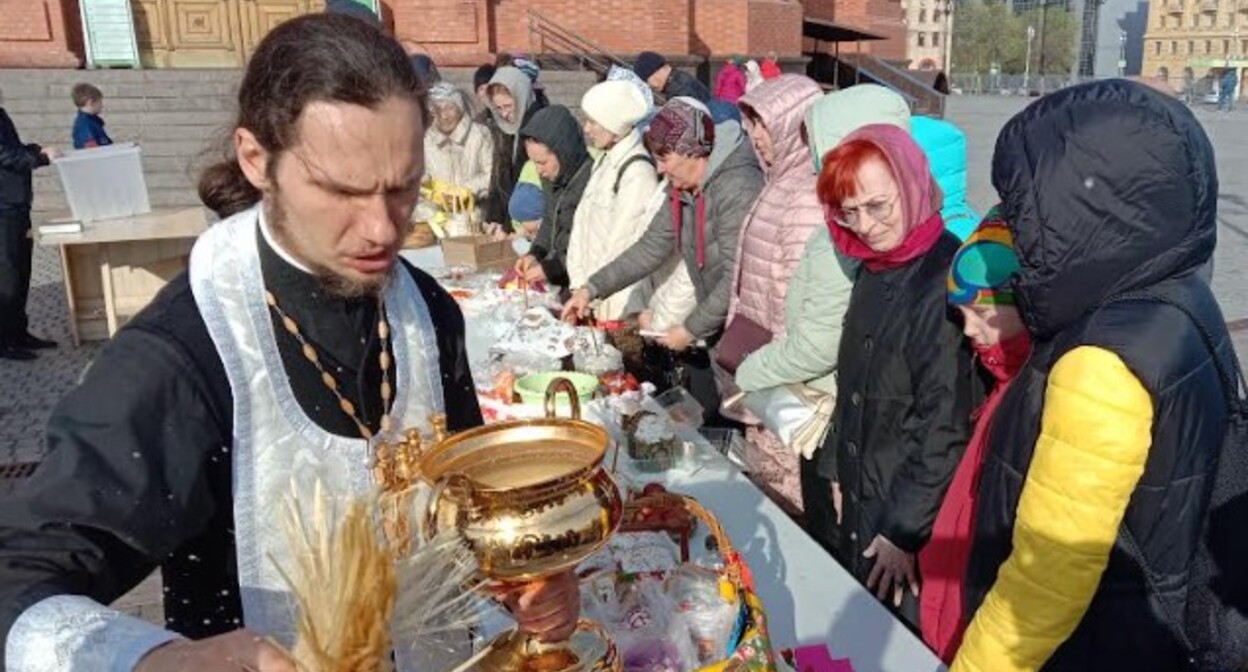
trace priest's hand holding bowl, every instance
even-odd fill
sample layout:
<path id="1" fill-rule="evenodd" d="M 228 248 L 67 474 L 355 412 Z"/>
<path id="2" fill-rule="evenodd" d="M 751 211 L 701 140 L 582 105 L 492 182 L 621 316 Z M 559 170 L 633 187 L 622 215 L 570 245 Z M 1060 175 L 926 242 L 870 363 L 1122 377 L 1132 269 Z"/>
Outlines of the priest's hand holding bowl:
<path id="1" fill-rule="evenodd" d="M 250 631 L 240 629 L 232 632 L 196 641 L 186 640 L 177 640 L 156 648 L 143 657 L 135 668 L 135 672 L 243 672 L 296 672 L 296 667 L 287 654 L 266 639 Z"/>
<path id="2" fill-rule="evenodd" d="M 525 584 L 504 584 L 495 588 L 493 593 L 506 607 L 515 619 L 521 632 L 531 635 L 544 642 L 556 642 L 565 640 L 573 634 L 579 621 L 581 600 L 579 582 L 571 570 L 537 581 Z"/>

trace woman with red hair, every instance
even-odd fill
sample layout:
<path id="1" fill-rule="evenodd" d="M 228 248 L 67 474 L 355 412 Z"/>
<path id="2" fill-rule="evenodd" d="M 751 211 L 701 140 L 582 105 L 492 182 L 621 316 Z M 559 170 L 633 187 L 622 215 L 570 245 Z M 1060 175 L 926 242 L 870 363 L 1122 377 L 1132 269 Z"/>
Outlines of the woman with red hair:
<path id="1" fill-rule="evenodd" d="M 861 261 L 840 341 L 837 403 L 831 431 L 818 455 L 820 474 L 839 485 L 840 557 L 854 575 L 913 626 L 917 626 L 919 583 L 915 556 L 926 543 L 943 496 L 971 435 L 970 415 L 975 404 L 971 352 L 961 337 L 961 327 L 947 305 L 945 278 L 959 241 L 945 230 L 941 217 L 942 195 L 931 174 L 925 155 L 907 132 L 890 125 L 868 125 L 855 132 L 825 156 L 817 187 L 833 240 L 840 252 Z"/>

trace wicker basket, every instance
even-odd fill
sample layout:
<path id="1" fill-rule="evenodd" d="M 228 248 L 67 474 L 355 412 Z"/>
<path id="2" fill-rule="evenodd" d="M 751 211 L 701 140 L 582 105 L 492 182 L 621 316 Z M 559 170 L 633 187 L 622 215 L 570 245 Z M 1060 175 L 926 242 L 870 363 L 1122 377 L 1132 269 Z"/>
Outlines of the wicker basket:
<path id="1" fill-rule="evenodd" d="M 777 670 L 767 628 L 764 609 L 756 594 L 751 573 L 716 517 L 693 498 L 669 493 L 658 493 L 630 502 L 627 506 L 652 505 L 657 507 L 666 506 L 681 506 L 705 525 L 717 544 L 725 564 L 724 575 L 741 596 L 742 608 L 745 612 L 745 624 L 733 654 L 721 661 L 699 668 L 696 672 L 773 672 Z"/>

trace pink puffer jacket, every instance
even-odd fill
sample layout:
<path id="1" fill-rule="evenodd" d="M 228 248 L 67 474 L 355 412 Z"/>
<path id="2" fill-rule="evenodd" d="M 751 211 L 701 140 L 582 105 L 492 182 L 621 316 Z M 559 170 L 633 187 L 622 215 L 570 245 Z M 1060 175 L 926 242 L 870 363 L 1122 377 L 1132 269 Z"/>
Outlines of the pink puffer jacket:
<path id="1" fill-rule="evenodd" d="M 786 74 L 759 85 L 741 99 L 740 105 L 754 110 L 769 132 L 773 145 L 774 162 L 768 167 L 760 160 L 767 181 L 742 229 L 736 267 L 737 276 L 727 322 L 731 322 L 738 313 L 771 330 L 775 338 L 783 337 L 785 329 L 785 300 L 790 280 L 800 261 L 810 235 L 817 227 L 825 226 L 823 209 L 816 195 L 816 175 L 809 150 L 802 140 L 801 128 L 808 108 L 823 94 L 818 84 L 805 76 Z"/>

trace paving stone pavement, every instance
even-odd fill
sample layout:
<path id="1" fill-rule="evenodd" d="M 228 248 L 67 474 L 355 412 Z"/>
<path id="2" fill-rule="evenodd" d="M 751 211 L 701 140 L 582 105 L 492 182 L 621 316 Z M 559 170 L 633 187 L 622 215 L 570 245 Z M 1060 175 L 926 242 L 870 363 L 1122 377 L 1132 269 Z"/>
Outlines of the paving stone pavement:
<path id="1" fill-rule="evenodd" d="M 36 248 L 30 305 L 31 323 L 34 333 L 59 340 L 61 348 L 42 354 L 36 362 L 0 362 L 0 465 L 40 460 L 43 449 L 43 428 L 55 402 L 70 390 L 101 346 L 93 343 L 75 347 L 69 343 L 69 330 L 58 255 L 51 249 Z M 1218 249 L 1216 253 L 1214 288 L 1228 320 L 1233 323 L 1236 348 L 1242 354 L 1248 352 L 1248 271 L 1248 197 L 1248 145 L 1239 140 L 1248 136 L 1248 111 L 1222 115 L 1201 108 L 1196 112 L 1215 144 L 1221 182 Z M 947 116 L 967 132 L 969 152 L 970 201 L 981 209 L 995 201 L 989 180 L 993 147 L 1001 126 L 1027 103 L 1025 99 L 950 97 Z M 159 575 L 154 575 L 114 604 L 134 616 L 158 622 L 163 618 Z M 15 481 L 0 479 L 0 503 Z"/>
<path id="2" fill-rule="evenodd" d="M 60 259 L 55 250 L 36 246 L 35 250 L 30 297 L 28 307 L 31 330 L 37 335 L 56 340 L 61 346 L 54 350 L 41 351 L 38 359 L 31 362 L 0 361 L 0 465 L 38 461 L 43 455 L 43 429 L 55 403 L 71 389 L 100 348 L 100 344 L 84 344 L 76 348 L 71 342 L 65 294 L 62 288 Z"/>

